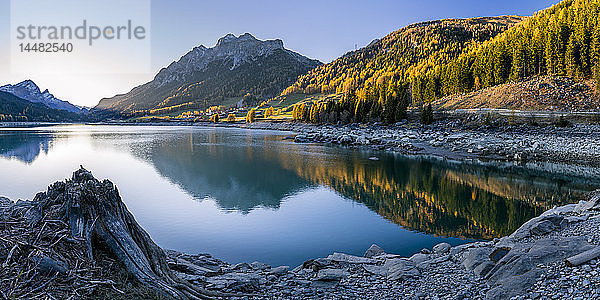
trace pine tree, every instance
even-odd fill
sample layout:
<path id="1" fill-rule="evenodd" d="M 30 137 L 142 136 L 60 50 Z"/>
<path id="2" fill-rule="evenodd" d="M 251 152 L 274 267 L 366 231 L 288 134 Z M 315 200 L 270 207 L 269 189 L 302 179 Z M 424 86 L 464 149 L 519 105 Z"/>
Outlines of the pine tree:
<path id="1" fill-rule="evenodd" d="M 432 107 L 430 102 L 427 105 L 423 106 L 421 113 L 421 123 L 425 125 L 427 125 L 432 124 L 434 120 Z"/>
<path id="2" fill-rule="evenodd" d="M 249 111 L 248 112 L 246 116 L 246 123 L 251 123 L 255 122 L 256 116 L 256 111 L 254 108 Z"/>

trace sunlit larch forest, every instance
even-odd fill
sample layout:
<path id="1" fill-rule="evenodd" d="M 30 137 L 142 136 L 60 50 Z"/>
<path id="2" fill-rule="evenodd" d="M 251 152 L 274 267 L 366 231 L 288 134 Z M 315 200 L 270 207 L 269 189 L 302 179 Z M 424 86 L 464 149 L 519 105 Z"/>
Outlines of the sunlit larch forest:
<path id="1" fill-rule="evenodd" d="M 384 121 L 390 123 L 398 121 L 405 117 L 406 107 L 430 102 L 452 94 L 463 93 L 508 82 L 514 82 L 536 75 L 554 75 L 567 76 L 580 80 L 594 78 L 600 89 L 600 10 L 598 2 L 593 0 L 566 0 L 528 18 L 514 17 L 480 18 L 461 20 L 446 20 L 415 24 L 395 32 L 361 50 L 350 53 L 329 64 L 321 66 L 300 77 L 295 83 L 284 91 L 284 95 L 296 94 L 335 93 L 344 95 L 341 100 L 313 105 L 301 104 L 294 108 L 294 119 L 315 123 Z"/>

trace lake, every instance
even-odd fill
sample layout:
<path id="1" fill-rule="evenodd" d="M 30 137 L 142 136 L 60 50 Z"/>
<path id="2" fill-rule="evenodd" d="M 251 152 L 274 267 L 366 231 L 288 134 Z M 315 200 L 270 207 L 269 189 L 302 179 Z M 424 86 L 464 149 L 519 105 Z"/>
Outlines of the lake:
<path id="1" fill-rule="evenodd" d="M 380 151 L 371 151 L 316 144 L 297 144 L 283 138 L 291 134 L 284 132 L 190 126 L 101 126 L 73 125 L 29 128 L 0 128 L 0 195 L 13 199 L 31 199 L 51 183 L 69 177 L 81 164 L 100 179 L 108 178 L 115 183 L 124 201 L 138 221 L 161 247 L 192 253 L 208 253 L 229 263 L 260 261 L 273 265 L 297 266 L 307 259 L 326 256 L 334 251 L 360 255 L 374 242 L 389 252 L 407 256 L 441 242 L 455 245 L 476 240 L 485 240 L 509 234 L 529 219 L 556 205 L 579 201 L 600 182 L 597 178 L 580 178 L 533 171 L 521 166 L 506 168 L 470 163 L 463 163 L 425 158 L 412 158 Z"/>

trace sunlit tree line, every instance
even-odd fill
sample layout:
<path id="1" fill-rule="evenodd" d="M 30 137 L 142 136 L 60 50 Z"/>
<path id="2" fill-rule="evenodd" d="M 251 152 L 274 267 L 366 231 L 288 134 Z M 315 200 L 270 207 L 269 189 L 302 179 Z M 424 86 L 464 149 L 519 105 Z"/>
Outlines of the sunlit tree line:
<path id="1" fill-rule="evenodd" d="M 464 53 L 447 65 L 439 65 L 414 77 L 412 92 L 415 99 L 429 101 L 451 94 L 467 92 L 537 75 L 554 75 L 567 76 L 580 80 L 595 78 L 597 84 L 600 89 L 600 4 L 593 0 L 566 0 L 546 10 L 545 10 L 526 20 L 517 26 L 482 44 L 468 52 Z"/>
<path id="2" fill-rule="evenodd" d="M 331 100 L 324 102 L 302 103 L 295 105 L 292 112 L 293 119 L 316 124 L 327 123 L 376 122 L 380 121 L 388 123 L 398 122 L 406 117 L 406 111 L 410 101 L 407 86 L 390 81 L 386 84 L 381 84 L 368 86 L 355 94 L 352 90 L 339 101 Z"/>
<path id="3" fill-rule="evenodd" d="M 392 81 L 396 84 L 405 84 L 410 83 L 410 79 L 436 66 L 447 64 L 463 52 L 486 40 L 491 38 L 502 32 L 521 19 L 511 17 L 501 17 L 497 18 L 482 18 L 463 20 L 445 20 L 428 22 L 412 25 L 392 33 L 381 40 L 363 49 L 349 53 L 329 64 L 318 67 L 302 76 L 291 86 L 284 91 L 284 95 L 299 93 L 309 94 L 322 93 L 354 94 L 369 93 L 368 89 L 387 84 Z"/>

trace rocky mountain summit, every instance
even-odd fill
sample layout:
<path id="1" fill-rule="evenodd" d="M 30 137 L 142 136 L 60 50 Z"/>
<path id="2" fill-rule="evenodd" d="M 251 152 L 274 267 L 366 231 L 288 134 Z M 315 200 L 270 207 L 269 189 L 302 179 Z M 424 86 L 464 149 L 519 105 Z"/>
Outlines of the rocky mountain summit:
<path id="1" fill-rule="evenodd" d="M 69 103 L 69 102 L 58 99 L 52 94 L 47 89 L 43 91 L 31 80 L 26 80 L 14 85 L 9 84 L 0 87 L 0 91 L 6 92 L 25 100 L 35 103 L 40 103 L 50 108 L 61 110 L 64 110 L 75 113 L 84 113 L 88 111 L 86 108 Z"/>
<path id="2" fill-rule="evenodd" d="M 202 45 L 194 48 L 179 59 L 160 71 L 151 82 L 135 88 L 127 94 L 101 100 L 96 109 L 101 109 L 129 113 L 142 110 L 163 109 L 184 104 L 191 107 L 207 107 L 213 105 L 230 105 L 240 100 L 243 96 L 252 95 L 252 99 L 264 99 L 278 95 L 285 87 L 295 81 L 298 76 L 321 64 L 318 60 L 312 60 L 292 51 L 285 49 L 282 40 L 259 40 L 247 33 L 236 37 L 232 33 L 220 38 L 214 47 L 208 48 Z"/>

